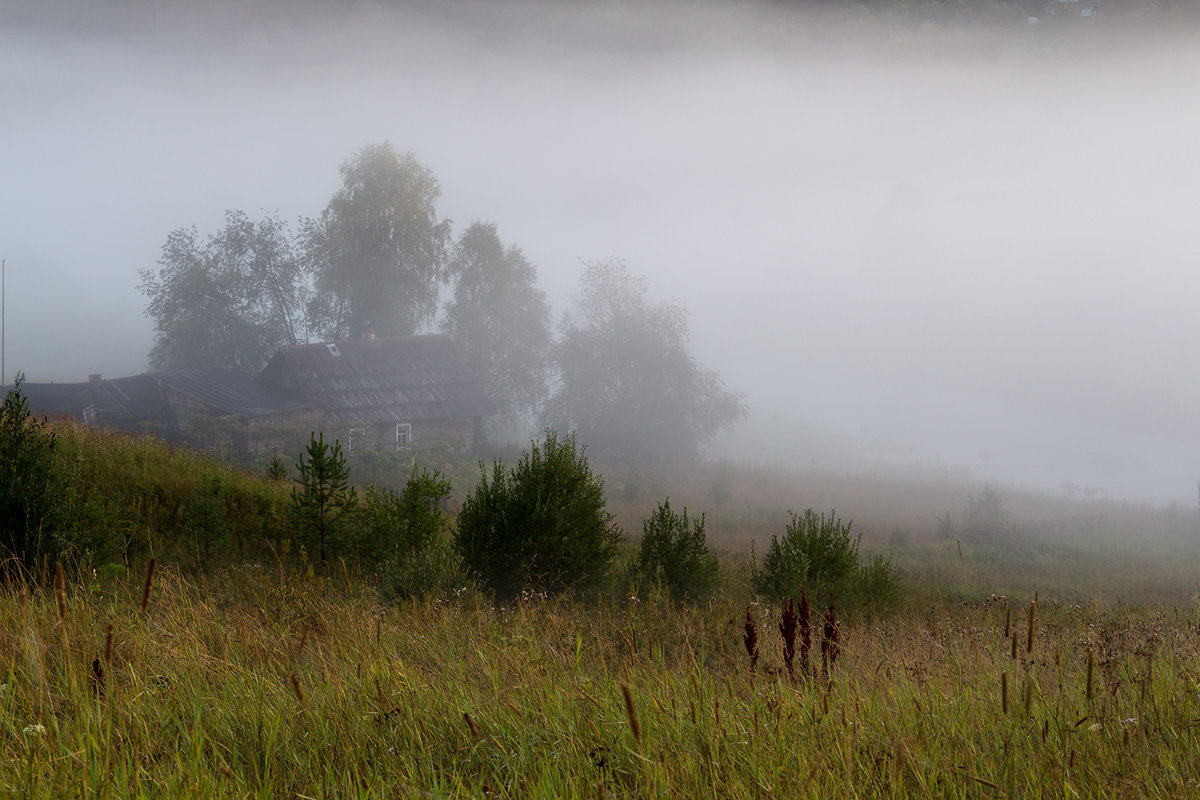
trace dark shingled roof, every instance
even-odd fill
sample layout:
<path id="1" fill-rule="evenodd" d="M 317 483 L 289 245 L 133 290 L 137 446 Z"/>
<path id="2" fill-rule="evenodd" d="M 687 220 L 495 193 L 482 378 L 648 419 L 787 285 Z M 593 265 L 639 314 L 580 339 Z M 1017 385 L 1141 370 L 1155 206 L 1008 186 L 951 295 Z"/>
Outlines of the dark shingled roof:
<path id="1" fill-rule="evenodd" d="M 91 425 L 110 425 L 120 428 L 133 428 L 141 424 L 155 423 L 160 426 L 160 432 L 167 433 L 173 429 L 173 420 L 154 376 L 144 374 L 102 381 L 88 386 L 84 394 L 85 418 Z"/>
<path id="2" fill-rule="evenodd" d="M 161 384 L 197 400 L 210 408 L 230 414 L 250 418 L 288 412 L 319 408 L 317 404 L 292 391 L 267 383 L 254 374 L 233 366 L 216 366 L 177 370 L 153 375 Z"/>
<path id="3" fill-rule="evenodd" d="M 326 420 L 377 423 L 429 419 L 455 419 L 488 416 L 495 410 L 479 382 L 452 341 L 446 335 L 426 335 L 282 347 L 260 373 L 264 381 L 301 393 L 326 407 Z"/>
<path id="4" fill-rule="evenodd" d="M 28 403 L 31 414 L 38 418 L 68 416 L 82 419 L 84 404 L 83 395 L 91 384 L 85 383 L 33 383 L 22 382 L 19 390 Z M 13 386 L 9 385 L 0 387 L 0 391 L 6 396 Z"/>

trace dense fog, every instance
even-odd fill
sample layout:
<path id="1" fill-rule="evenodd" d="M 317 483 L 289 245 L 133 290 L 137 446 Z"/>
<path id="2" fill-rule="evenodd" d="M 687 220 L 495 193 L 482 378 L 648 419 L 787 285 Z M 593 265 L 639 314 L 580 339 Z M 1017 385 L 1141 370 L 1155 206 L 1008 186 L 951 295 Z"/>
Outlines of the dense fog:
<path id="1" fill-rule="evenodd" d="M 459 231 L 478 218 L 495 222 L 503 239 L 524 249 L 559 314 L 571 307 L 583 261 L 620 257 L 662 297 L 688 307 L 695 355 L 748 398 L 750 420 L 718 441 L 716 455 L 846 470 L 901 470 L 1138 501 L 1195 504 L 1200 467 L 1200 371 L 1196 370 L 1200 252 L 1195 197 L 1200 185 L 1200 37 L 1100 22 L 1090 27 L 1004 21 L 983 29 L 896 25 L 850 17 L 806 18 L 778 6 L 658 4 L 655 17 L 642 17 L 636 4 L 361 3 L 303 12 L 302 6 L 114 3 L 108 9 L 6 3 L 0 34 L 0 254 L 6 261 L 6 370 L 34 381 L 74 381 L 144 372 L 153 334 L 138 287 L 138 270 L 154 267 L 168 231 L 195 224 L 203 235 L 220 226 L 226 208 L 295 219 L 318 215 L 339 183 L 337 165 L 365 143 L 386 140 L 415 154 L 442 182 L 441 210 Z"/>

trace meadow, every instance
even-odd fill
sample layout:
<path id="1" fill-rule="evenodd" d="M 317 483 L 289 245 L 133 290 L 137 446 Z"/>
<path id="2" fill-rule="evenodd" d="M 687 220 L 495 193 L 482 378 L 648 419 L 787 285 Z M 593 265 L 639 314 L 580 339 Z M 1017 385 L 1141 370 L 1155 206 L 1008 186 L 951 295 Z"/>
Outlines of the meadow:
<path id="1" fill-rule="evenodd" d="M 1181 797 L 1200 792 L 1200 616 L 1195 602 L 1195 511 L 1077 504 L 1006 491 L 1007 528 L 988 540 L 937 529 L 938 519 L 956 520 L 963 487 L 924 488 L 874 477 L 798 476 L 726 463 L 652 472 L 615 466 L 606 471 L 612 507 L 630 532 L 660 494 L 710 515 L 710 537 L 722 555 L 724 586 L 703 604 L 678 606 L 652 588 L 620 587 L 586 600 L 529 593 L 498 607 L 471 585 L 421 598 L 390 598 L 366 566 L 347 559 L 324 571 L 285 549 L 287 485 L 158 444 L 73 428 L 59 428 L 61 452 L 83 476 L 71 498 L 99 526 L 112 526 L 124 544 L 102 563 L 11 569 L 0 593 L 0 792 L 11 797 L 1015 797 Z M 904 606 L 885 615 L 813 609 L 811 649 L 788 670 L 780 605 L 761 601 L 749 590 L 750 543 L 779 530 L 786 508 L 835 503 L 840 513 L 863 520 L 863 549 L 890 550 L 906 581 Z M 209 559 L 189 531 L 185 507 L 199 480 L 220 474 L 233 530 L 228 547 Z M 1038 531 L 1021 520 L 1080 520 L 1075 529 Z"/>

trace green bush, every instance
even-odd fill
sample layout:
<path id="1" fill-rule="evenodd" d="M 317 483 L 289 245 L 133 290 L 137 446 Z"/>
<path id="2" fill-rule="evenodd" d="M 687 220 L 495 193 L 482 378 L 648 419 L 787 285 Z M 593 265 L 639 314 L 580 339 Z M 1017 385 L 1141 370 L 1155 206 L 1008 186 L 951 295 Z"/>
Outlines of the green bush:
<path id="1" fill-rule="evenodd" d="M 31 415 L 27 399 L 20 392 L 21 380 L 19 376 L 0 406 L 0 561 L 13 556 L 28 566 L 36 564 L 45 556 L 52 562 L 60 556 L 60 542 L 58 538 L 58 502 L 65 482 L 55 454 L 57 438 L 44 423 Z"/>
<path id="2" fill-rule="evenodd" d="M 414 467 L 402 492 L 398 493 L 371 485 L 363 496 L 357 520 L 356 543 L 359 558 L 375 563 L 386 591 L 401 596 L 422 596 L 453 588 L 463 582 L 457 555 L 444 535 L 448 528 L 446 504 L 451 492 L 451 482 L 436 470 L 432 472 Z"/>
<path id="3" fill-rule="evenodd" d="M 860 567 L 857 590 L 854 596 L 857 607 L 878 610 L 892 609 L 898 606 L 901 599 L 901 583 L 899 574 L 890 558 L 877 554 L 867 563 Z"/>
<path id="4" fill-rule="evenodd" d="M 809 597 L 819 604 L 830 598 L 843 608 L 856 609 L 893 605 L 899 597 L 899 575 L 888 558 L 878 556 L 864 567 L 859 564 L 860 535 L 851 536 L 851 523 L 843 524 L 832 510 L 828 516 L 806 509 L 801 515 L 793 512 L 782 539 L 773 536 L 761 568 L 754 567 L 753 586 L 761 594 L 774 600 L 799 596 L 802 588 L 806 589 Z"/>
<path id="5" fill-rule="evenodd" d="M 547 431 L 540 447 L 535 441 L 514 468 L 506 469 L 500 461 L 494 462 L 491 479 L 481 464 L 481 482 L 463 502 L 458 515 L 455 544 L 467 569 L 502 601 L 511 599 L 524 589 L 554 592 L 594 589 L 607 575 L 624 536 L 606 509 L 603 479 L 592 473 L 582 449 L 578 449 L 573 434 L 560 441 L 554 431 Z"/>
<path id="6" fill-rule="evenodd" d="M 706 598 L 716 589 L 720 576 L 719 564 L 716 556 L 707 548 L 704 527 L 706 518 L 689 519 L 686 506 L 680 514 L 671 510 L 669 498 L 656 508 L 650 518 L 643 522 L 643 537 L 628 573 L 631 583 L 643 586 L 661 586 L 675 601 L 694 601 Z"/>

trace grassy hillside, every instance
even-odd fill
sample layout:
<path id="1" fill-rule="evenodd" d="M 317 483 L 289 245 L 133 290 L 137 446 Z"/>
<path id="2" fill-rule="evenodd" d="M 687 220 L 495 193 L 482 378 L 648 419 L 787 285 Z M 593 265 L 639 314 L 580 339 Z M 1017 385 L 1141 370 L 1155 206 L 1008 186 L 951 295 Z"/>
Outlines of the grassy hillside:
<path id="1" fill-rule="evenodd" d="M 67 480 L 60 505 L 64 535 L 70 543 L 67 559 L 82 567 L 113 570 L 138 569 L 152 556 L 190 570 L 201 567 L 211 560 L 259 560 L 289 534 L 285 513 L 290 491 L 286 482 L 266 480 L 259 474 L 222 462 L 211 455 L 169 446 L 160 440 L 111 431 L 101 431 L 73 421 L 51 421 L 49 428 L 58 438 L 54 453 Z M 206 487 L 216 486 L 221 518 L 228 524 L 227 541 L 209 542 L 206 556 L 206 532 L 189 517 L 189 508 Z"/>
<path id="2" fill-rule="evenodd" d="M 761 557 L 773 536 L 782 535 L 790 510 L 834 510 L 863 536 L 863 553 L 888 553 L 918 594 L 963 597 L 1040 592 L 1067 600 L 1096 599 L 1113 602 L 1179 604 L 1197 590 L 1194 566 L 1200 562 L 1200 516 L 1193 509 L 1144 507 L 1101 500 L 1075 500 L 995 487 L 1000 516 L 984 530 L 971 530 L 971 503 L 986 487 L 944 480 L 935 483 L 878 476 L 844 476 L 812 470 L 804 473 L 726 462 L 674 466 L 596 465 L 605 479 L 610 509 L 633 542 L 657 504 L 669 497 L 674 507 L 705 515 L 709 545 L 722 556 L 731 594 L 745 598 L 751 552 Z M 206 566 L 278 561 L 294 534 L 287 514 L 292 480 L 271 481 L 255 471 L 223 463 L 210 455 L 173 448 L 155 439 L 104 431 L 56 420 L 50 426 L 58 438 L 56 457 L 70 479 L 62 500 L 76 563 L 87 568 L 139 571 L 152 555 L 190 574 Z M 477 458 L 434 454 L 397 456 L 352 462 L 352 479 L 402 489 L 414 465 L 440 470 L 452 480 L 451 513 L 480 478 Z M 188 511 L 200 492 L 215 483 L 220 487 L 219 507 L 229 526 L 225 542 L 209 542 Z M 520 454 L 513 452 L 498 456 L 511 463 Z M 285 460 L 293 477 L 296 455 Z"/>
<path id="3" fill-rule="evenodd" d="M 56 422 L 56 457 L 70 477 L 62 499 L 78 550 L 61 574 L 50 563 L 0 584 L 0 793 L 24 797 L 813 797 L 1159 797 L 1184 795 L 1200 785 L 1194 757 L 1200 720 L 1200 609 L 1193 594 L 1198 560 L 1195 512 L 1049 499 L 1002 489 L 781 472 L 731 464 L 604 468 L 612 508 L 633 534 L 660 498 L 707 515 L 726 575 L 723 590 L 702 606 L 675 607 L 650 588 L 584 603 L 529 593 L 499 608 L 467 585 L 423 600 L 394 601 L 366 564 L 350 558 L 322 571 L 290 549 L 289 485 L 160 443 Z M 756 601 L 749 589 L 749 552 L 781 533 L 788 509 L 812 505 L 855 519 L 866 549 L 889 550 L 904 572 L 910 599 L 898 613 L 872 618 L 814 609 L 808 654 L 800 633 L 789 671 L 780 607 Z M 226 546 L 207 548 L 195 498 L 216 482 L 230 533 Z"/>

